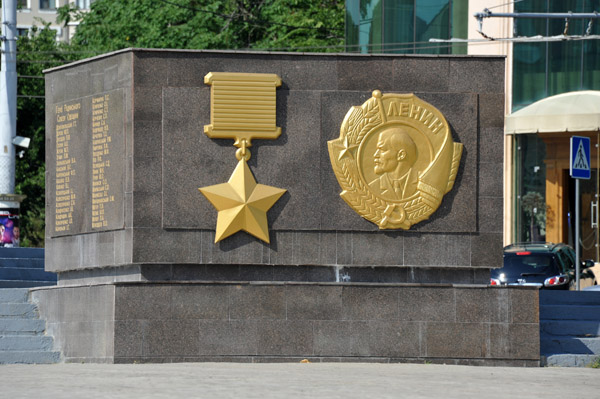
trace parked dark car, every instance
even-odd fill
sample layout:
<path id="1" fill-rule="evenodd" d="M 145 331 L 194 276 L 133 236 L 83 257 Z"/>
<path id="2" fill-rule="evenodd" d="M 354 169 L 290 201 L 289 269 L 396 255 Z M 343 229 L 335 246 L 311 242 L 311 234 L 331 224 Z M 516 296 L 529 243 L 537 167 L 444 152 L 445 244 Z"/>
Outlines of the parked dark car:
<path id="1" fill-rule="evenodd" d="M 495 286 L 535 286 L 546 289 L 562 289 L 567 290 L 575 284 L 575 254 L 573 249 L 566 244 L 540 243 L 519 243 L 509 245 L 504 248 L 504 254 L 503 267 L 491 271 L 490 285 Z M 594 265 L 593 259 L 581 262 L 581 272 L 580 279 L 593 279 L 592 285 L 596 284 L 595 278 L 591 270 L 584 270 Z"/>

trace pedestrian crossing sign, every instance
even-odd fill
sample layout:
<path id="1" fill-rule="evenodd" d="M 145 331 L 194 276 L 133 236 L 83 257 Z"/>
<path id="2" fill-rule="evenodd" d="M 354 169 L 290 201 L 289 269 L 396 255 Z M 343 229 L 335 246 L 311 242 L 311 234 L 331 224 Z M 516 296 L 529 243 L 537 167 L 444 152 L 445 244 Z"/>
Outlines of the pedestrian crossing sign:
<path id="1" fill-rule="evenodd" d="M 590 158 L 590 137 L 572 136 L 570 142 L 570 175 L 572 178 L 583 179 L 590 179 L 591 175 Z"/>

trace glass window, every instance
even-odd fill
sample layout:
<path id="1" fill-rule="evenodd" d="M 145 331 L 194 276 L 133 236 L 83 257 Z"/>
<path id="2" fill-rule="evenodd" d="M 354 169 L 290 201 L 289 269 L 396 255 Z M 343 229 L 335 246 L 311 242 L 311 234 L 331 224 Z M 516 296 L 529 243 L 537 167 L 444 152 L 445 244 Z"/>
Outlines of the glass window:
<path id="1" fill-rule="evenodd" d="M 571 91 L 579 90 L 581 86 L 582 44 L 581 42 L 568 41 L 570 42 L 553 42 L 548 45 L 548 90 L 547 95 L 550 96 Z"/>
<path id="2" fill-rule="evenodd" d="M 401 53 L 413 53 L 446 54 L 452 52 L 466 55 L 466 45 L 453 46 L 437 43 L 429 43 L 429 38 L 444 38 L 457 37 L 466 38 L 468 22 L 468 0 L 346 0 L 346 39 L 347 51 L 366 53 L 384 52 Z"/>
<path id="3" fill-rule="evenodd" d="M 382 30 L 382 6 L 380 0 L 348 0 L 346 6 L 346 40 L 347 50 L 351 52 L 369 53 L 374 52 L 381 52 Z"/>
<path id="4" fill-rule="evenodd" d="M 547 97 L 547 43 L 543 42 L 513 44 L 513 112 L 538 100 Z M 516 37 L 529 37 L 539 35 L 546 36 L 548 31 L 548 19 L 514 19 Z M 547 0 L 532 0 L 531 1 L 515 3 L 515 12 L 547 12 Z"/>
<path id="5" fill-rule="evenodd" d="M 566 269 L 570 269 L 574 268 L 575 264 L 575 259 L 571 257 L 569 251 L 565 250 L 564 251 L 560 251 L 556 253 Z"/>
<path id="6" fill-rule="evenodd" d="M 430 38 L 434 38 L 449 39 L 449 2 L 446 0 L 421 0 L 416 3 L 415 21 L 416 43 L 416 53 L 443 54 L 448 53 L 448 47 L 433 43 L 428 42 Z"/>
<path id="7" fill-rule="evenodd" d="M 582 49 L 581 42 L 577 41 L 565 41 L 561 42 L 552 42 L 548 44 L 548 75 L 548 96 L 581 89 L 581 83 L 582 59 Z M 567 34 L 574 35 L 580 35 L 584 33 L 582 20 L 570 20 L 567 27 L 563 19 L 551 19 L 549 22 L 549 35 L 553 36 L 564 33 L 567 28 Z M 563 0 L 559 2 L 549 2 L 549 12 L 582 12 L 582 0 Z"/>
<path id="8" fill-rule="evenodd" d="M 39 6 L 40 10 L 52 10 L 56 9 L 56 0 L 40 0 Z"/>
<path id="9" fill-rule="evenodd" d="M 468 38 L 468 18 L 471 17 L 468 10 L 468 0 L 453 0 L 451 3 L 451 33 L 450 37 L 457 38 L 461 38 L 465 39 Z M 452 54 L 468 54 L 467 44 L 454 44 L 451 46 Z"/>
<path id="10" fill-rule="evenodd" d="M 600 88 L 600 40 L 587 40 L 582 42 L 583 52 L 583 66 L 582 89 L 587 90 L 593 89 L 598 91 Z M 600 11 L 600 0 L 586 0 L 584 6 L 583 12 L 589 12 Z M 600 35 L 600 20 L 596 20 L 590 25 L 590 35 Z M 587 32 L 589 21 L 585 21 L 583 28 Z"/>
<path id="11" fill-rule="evenodd" d="M 553 256 L 550 254 L 542 254 L 520 255 L 508 254 L 504 256 L 503 268 L 503 272 L 509 275 L 520 275 L 529 273 L 533 273 L 537 274 L 541 273 L 554 274 L 560 271 L 559 270 Z"/>
<path id="12" fill-rule="evenodd" d="M 584 90 L 600 90 L 600 40 L 587 40 L 582 43 L 583 49 L 583 65 L 582 88 Z M 600 32 L 594 34 L 598 35 Z"/>
<path id="13" fill-rule="evenodd" d="M 398 53 L 413 53 L 414 49 L 414 0 L 400 0 L 398 1 L 388 1 L 384 2 L 384 34 L 385 52 Z"/>
<path id="14" fill-rule="evenodd" d="M 30 4 L 29 0 L 18 0 L 17 3 L 17 9 L 30 9 Z"/>
<path id="15" fill-rule="evenodd" d="M 383 12 L 382 11 L 382 1 L 378 0 L 364 1 L 361 2 L 361 11 L 363 9 L 362 4 L 365 3 L 364 11 L 362 11 L 363 20 L 368 23 L 364 25 L 365 29 L 360 29 L 359 33 L 360 37 L 360 44 L 371 44 L 370 52 L 375 53 L 379 53 L 383 51 L 381 46 L 383 38 L 383 34 L 382 30 L 383 26 L 382 19 Z M 368 25 L 368 31 L 366 28 Z"/>
<path id="16" fill-rule="evenodd" d="M 520 134 L 515 136 L 516 143 L 515 160 L 515 179 L 516 205 L 515 209 L 516 219 L 516 242 L 535 242 L 546 241 L 546 170 L 544 160 L 546 156 L 546 146 L 542 139 L 535 134 Z"/>
<path id="17" fill-rule="evenodd" d="M 90 0 L 77 0 L 76 2 L 76 6 L 80 9 L 89 9 L 90 7 Z"/>
<path id="18" fill-rule="evenodd" d="M 547 47 L 546 43 L 514 43 L 513 50 L 513 112 L 521 108 L 547 96 L 546 83 L 546 55 Z"/>
<path id="19" fill-rule="evenodd" d="M 600 42 L 596 40 L 574 41 L 568 40 L 559 42 L 515 43 L 513 47 L 513 111 L 546 97 L 566 92 L 589 89 L 600 90 Z M 600 10 L 600 0 L 568 0 L 551 2 L 547 0 L 532 0 L 515 4 L 515 12 L 591 12 Z M 517 36 L 554 36 L 563 33 L 565 29 L 565 21 L 561 19 L 515 19 Z M 600 34 L 600 27 L 597 20 L 590 25 L 588 20 L 579 20 L 571 19 L 569 23 L 567 33 L 573 35 L 584 35 L 589 27 L 592 35 Z"/>
<path id="20" fill-rule="evenodd" d="M 345 30 L 346 52 L 359 52 L 358 43 L 358 34 L 360 23 L 360 0 L 346 0 L 346 11 L 345 24 L 346 28 Z"/>

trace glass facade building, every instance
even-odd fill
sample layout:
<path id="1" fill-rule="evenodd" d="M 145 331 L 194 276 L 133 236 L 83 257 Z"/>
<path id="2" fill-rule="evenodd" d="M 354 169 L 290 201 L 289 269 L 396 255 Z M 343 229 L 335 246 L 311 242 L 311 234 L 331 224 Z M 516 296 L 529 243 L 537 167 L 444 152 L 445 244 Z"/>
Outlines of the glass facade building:
<path id="1" fill-rule="evenodd" d="M 585 90 L 600 90 L 600 40 L 594 40 L 523 43 L 513 43 L 512 113 L 543 98 L 567 92 Z M 546 203 L 546 143 L 543 138 L 533 133 L 515 135 L 514 169 L 515 217 L 513 224 L 515 241 L 544 241 L 548 210 L 542 205 Z M 529 0 L 515 3 L 514 12 L 573 13 L 592 13 L 600 10 L 600 0 L 564 0 L 560 1 L 540 0 Z M 517 19 L 515 23 L 515 36 L 556 36 L 565 32 L 565 19 Z M 572 35 L 600 35 L 600 20 L 593 21 L 578 19 L 569 20 L 567 34 Z M 572 212 L 574 198 L 569 187 L 566 196 L 568 243 L 573 245 L 574 217 Z M 586 188 L 594 197 L 598 191 L 594 178 L 587 182 Z M 534 197 L 541 206 L 537 206 L 532 201 Z M 549 215 L 551 219 L 557 215 Z"/>
<path id="2" fill-rule="evenodd" d="M 512 102 L 514 111 L 546 97 L 567 92 L 600 88 L 600 40 L 571 41 L 520 43 L 513 43 L 513 69 Z M 571 12 L 580 13 L 592 13 L 600 10 L 600 0 L 563 0 L 559 1 L 541 0 L 528 0 L 514 4 L 515 12 L 561 13 Z M 555 36 L 565 32 L 565 19 L 516 19 L 515 24 L 515 36 Z M 589 24 L 589 20 L 574 19 L 569 21 L 567 33 L 571 35 L 584 35 L 589 28 L 589 34 L 596 35 L 600 34 L 600 19 Z"/>
<path id="3" fill-rule="evenodd" d="M 466 54 L 466 45 L 449 46 L 429 43 L 429 38 L 438 38 L 447 39 L 451 37 L 457 37 L 466 38 L 468 21 L 468 0 L 346 0 L 346 43 L 348 52 L 371 53 L 386 53 L 411 54 L 416 53 L 439 54 Z"/>

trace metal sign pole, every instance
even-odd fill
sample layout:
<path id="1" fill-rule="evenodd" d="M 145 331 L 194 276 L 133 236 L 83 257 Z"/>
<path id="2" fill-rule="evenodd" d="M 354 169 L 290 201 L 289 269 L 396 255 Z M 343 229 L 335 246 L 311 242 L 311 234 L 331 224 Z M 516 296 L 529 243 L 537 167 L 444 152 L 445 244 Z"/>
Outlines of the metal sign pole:
<path id="1" fill-rule="evenodd" d="M 575 198 L 575 247 L 576 257 L 575 261 L 576 265 L 576 290 L 579 291 L 580 289 L 580 244 L 579 246 L 580 238 L 580 179 L 576 179 L 576 184 L 575 191 L 576 189 Z"/>
<path id="2" fill-rule="evenodd" d="M 590 142 L 590 137 L 572 136 L 570 140 L 570 176 L 576 180 L 575 185 L 575 256 L 576 290 L 580 291 L 580 270 L 581 268 L 580 253 L 580 179 L 590 179 L 591 175 Z"/>

